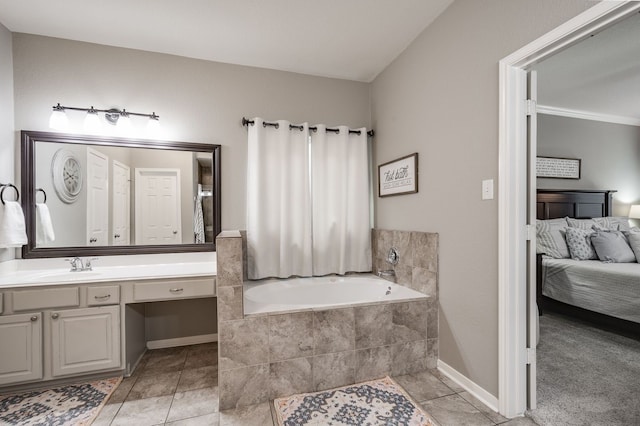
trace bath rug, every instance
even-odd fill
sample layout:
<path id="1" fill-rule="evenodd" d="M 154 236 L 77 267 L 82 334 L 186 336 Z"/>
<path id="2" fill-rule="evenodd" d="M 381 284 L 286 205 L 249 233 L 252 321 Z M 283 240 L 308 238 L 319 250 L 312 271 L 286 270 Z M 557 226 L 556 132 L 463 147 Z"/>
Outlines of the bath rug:
<path id="1" fill-rule="evenodd" d="M 381 425 L 416 426 L 434 426 L 438 425 L 418 404 L 414 402 L 404 389 L 389 377 L 384 378 L 314 393 L 308 393 L 275 399 L 274 405 L 279 426 L 301 426 L 305 425 L 350 426 Z"/>
<path id="2" fill-rule="evenodd" d="M 90 425 L 121 381 L 123 377 L 117 377 L 84 383 L 68 385 L 52 389 L 40 390 L 8 395 L 0 395 L 0 425 L 41 426 L 79 426 Z"/>

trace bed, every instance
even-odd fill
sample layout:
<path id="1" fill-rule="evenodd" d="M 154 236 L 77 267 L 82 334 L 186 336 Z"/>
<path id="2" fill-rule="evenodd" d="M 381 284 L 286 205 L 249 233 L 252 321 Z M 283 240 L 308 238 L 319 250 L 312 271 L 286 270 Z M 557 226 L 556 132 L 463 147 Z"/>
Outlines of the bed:
<path id="1" fill-rule="evenodd" d="M 625 334 L 640 338 L 640 263 L 606 263 L 596 260 L 555 259 L 537 255 L 537 301 L 541 314 L 550 310 L 573 316 Z M 547 220 L 567 217 L 578 219 L 600 218 L 612 216 L 612 190 L 552 190 L 538 189 L 537 194 L 537 219 Z"/>

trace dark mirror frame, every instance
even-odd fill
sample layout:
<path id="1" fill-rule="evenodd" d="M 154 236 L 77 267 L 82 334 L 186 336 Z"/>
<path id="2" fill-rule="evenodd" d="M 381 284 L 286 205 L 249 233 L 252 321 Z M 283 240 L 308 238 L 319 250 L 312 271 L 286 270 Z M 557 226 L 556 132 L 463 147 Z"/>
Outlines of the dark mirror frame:
<path id="1" fill-rule="evenodd" d="M 22 247 L 22 259 L 76 256 L 94 256 L 140 254 L 177 253 L 215 251 L 215 237 L 221 232 L 221 168 L 221 146 L 212 144 L 123 138 L 117 137 L 106 137 L 22 130 L 21 135 L 21 189 L 22 207 L 24 212 L 28 244 Z M 35 142 L 46 142 L 126 147 L 202 152 L 212 153 L 213 157 L 214 225 L 214 242 L 199 244 L 112 246 L 90 247 L 91 246 L 37 248 L 35 239 L 36 231 L 35 204 Z"/>

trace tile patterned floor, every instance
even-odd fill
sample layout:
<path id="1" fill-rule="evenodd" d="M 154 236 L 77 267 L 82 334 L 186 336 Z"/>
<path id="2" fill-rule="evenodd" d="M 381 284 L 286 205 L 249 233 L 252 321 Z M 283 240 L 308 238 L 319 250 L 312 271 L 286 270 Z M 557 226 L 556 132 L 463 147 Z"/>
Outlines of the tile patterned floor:
<path id="1" fill-rule="evenodd" d="M 94 426 L 123 425 L 150 426 L 154 425 L 193 426 L 261 426 L 272 425 L 275 417 L 270 402 L 238 409 L 219 412 L 218 407 L 217 366 L 217 343 L 148 351 L 132 376 L 124 379 L 96 420 Z M 536 425 L 530 418 L 522 418 L 509 420 L 494 412 L 438 371 L 433 371 L 395 377 L 396 381 L 443 426 L 476 425 L 492 425 L 517 426 Z"/>

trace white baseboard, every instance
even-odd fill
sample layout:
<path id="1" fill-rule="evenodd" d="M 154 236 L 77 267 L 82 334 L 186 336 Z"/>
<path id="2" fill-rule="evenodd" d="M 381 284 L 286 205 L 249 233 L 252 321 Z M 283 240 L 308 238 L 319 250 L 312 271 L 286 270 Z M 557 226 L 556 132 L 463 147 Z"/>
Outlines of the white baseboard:
<path id="1" fill-rule="evenodd" d="M 218 342 L 218 337 L 217 332 L 216 334 L 212 334 L 192 336 L 183 337 L 179 338 L 156 340 L 152 341 L 148 341 L 146 345 L 148 350 L 157 349 L 190 345 L 200 344 L 214 342 Z"/>
<path id="2" fill-rule="evenodd" d="M 438 360 L 437 365 L 439 371 L 441 372 L 479 400 L 494 411 L 499 412 L 498 405 L 498 398 L 497 398 L 480 386 L 441 360 Z"/>

